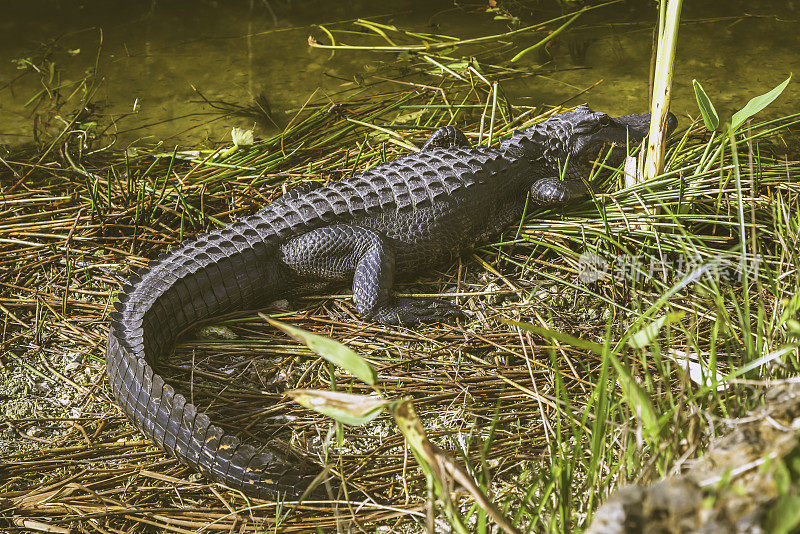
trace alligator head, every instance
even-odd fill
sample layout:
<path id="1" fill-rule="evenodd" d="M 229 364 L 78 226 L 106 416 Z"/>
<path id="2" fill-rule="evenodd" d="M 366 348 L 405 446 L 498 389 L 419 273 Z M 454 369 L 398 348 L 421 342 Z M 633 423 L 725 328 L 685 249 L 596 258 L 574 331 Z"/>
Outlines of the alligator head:
<path id="1" fill-rule="evenodd" d="M 579 106 L 576 110 L 556 116 L 570 126 L 572 131 L 566 142 L 566 148 L 571 157 L 580 160 L 593 159 L 605 149 L 610 147 L 612 151 L 608 161 L 613 165 L 620 163 L 627 153 L 625 147 L 634 147 L 640 143 L 650 131 L 650 113 L 626 115 L 614 118 L 602 112 L 594 112 L 586 106 Z M 677 124 L 677 120 L 674 114 L 669 113 L 667 121 L 667 131 L 668 135 L 674 130 Z"/>
<path id="2" fill-rule="evenodd" d="M 650 123 L 650 114 L 634 114 L 617 117 L 613 117 L 601 112 L 595 112 L 586 106 L 579 106 L 573 111 L 557 114 L 547 120 L 528 129 L 516 132 L 512 137 L 501 142 L 501 148 L 516 156 L 529 158 L 538 165 L 544 165 L 557 170 L 569 160 L 571 170 L 584 167 L 599 156 L 607 165 L 615 166 L 620 164 L 628 152 L 628 147 L 632 148 L 638 145 L 649 133 Z M 667 130 L 670 134 L 678 124 L 676 118 L 671 112 L 668 116 Z M 605 153 L 610 150 L 607 160 Z"/>

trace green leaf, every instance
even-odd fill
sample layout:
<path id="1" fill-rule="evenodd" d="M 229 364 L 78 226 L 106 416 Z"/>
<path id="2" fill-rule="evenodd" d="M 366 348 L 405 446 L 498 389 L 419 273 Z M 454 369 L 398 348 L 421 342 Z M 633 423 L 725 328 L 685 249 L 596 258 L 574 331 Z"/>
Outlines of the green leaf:
<path id="1" fill-rule="evenodd" d="M 316 390 L 301 390 L 287 391 L 288 396 L 303 406 L 332 418 L 337 421 L 352 426 L 362 426 L 376 418 L 391 401 L 370 396 L 352 394 L 340 392 Z"/>
<path id="2" fill-rule="evenodd" d="M 264 314 L 258 313 L 262 318 L 272 325 L 309 347 L 312 351 L 326 360 L 344 369 L 354 376 L 370 385 L 374 385 L 378 379 L 373 367 L 364 359 L 345 345 L 333 340 L 275 320 Z"/>
<path id="3" fill-rule="evenodd" d="M 627 343 L 633 348 L 638 349 L 643 348 L 650 344 L 658 334 L 665 323 L 673 323 L 678 321 L 684 316 L 682 311 L 677 313 L 669 313 L 662 316 L 655 320 L 631 336 Z"/>
<path id="4" fill-rule="evenodd" d="M 551 338 L 566 344 L 592 352 L 599 355 L 603 354 L 604 350 L 603 346 L 597 343 L 575 337 L 565 333 L 537 326 L 527 323 L 522 323 L 509 320 L 510 321 L 503 321 L 512 326 L 520 328 L 524 330 L 530 331 L 546 338 Z"/>
<path id="5" fill-rule="evenodd" d="M 427 110 L 423 108 L 416 111 L 407 113 L 405 114 L 399 115 L 395 118 L 394 123 L 399 124 L 411 122 L 422 117 Z"/>
<path id="6" fill-rule="evenodd" d="M 708 130 L 712 131 L 716 130 L 719 125 L 719 118 L 716 110 L 700 83 L 695 78 L 692 81 L 697 102 L 705 125 Z"/>
<path id="7" fill-rule="evenodd" d="M 435 473 L 436 477 L 441 481 L 443 478 L 441 471 L 441 463 L 436 461 L 436 452 L 427 437 L 423 426 L 415 410 L 411 400 L 404 399 L 393 406 L 392 411 L 395 420 L 400 430 L 417 456 L 425 462 L 425 466 Z"/>
<path id="8" fill-rule="evenodd" d="M 784 494 L 768 513 L 767 522 L 768 531 L 774 534 L 786 534 L 795 532 L 800 525 L 800 497 L 790 494 Z"/>
<path id="9" fill-rule="evenodd" d="M 451 62 L 447 64 L 448 68 L 455 71 L 462 71 L 467 69 L 470 65 L 470 61 L 465 60 L 461 61 Z"/>
<path id="10" fill-rule="evenodd" d="M 739 111 L 734 114 L 731 119 L 731 127 L 735 131 L 748 119 L 763 109 L 775 100 L 784 90 L 792 78 L 791 74 L 785 81 L 770 91 L 762 95 L 753 98 Z"/>
<path id="11" fill-rule="evenodd" d="M 653 408 L 647 393 L 642 387 L 638 385 L 632 376 L 615 355 L 610 352 L 606 355 L 618 375 L 618 382 L 622 390 L 627 403 L 633 410 L 642 423 L 644 430 L 651 439 L 657 439 L 660 427 L 658 423 L 658 419 Z"/>

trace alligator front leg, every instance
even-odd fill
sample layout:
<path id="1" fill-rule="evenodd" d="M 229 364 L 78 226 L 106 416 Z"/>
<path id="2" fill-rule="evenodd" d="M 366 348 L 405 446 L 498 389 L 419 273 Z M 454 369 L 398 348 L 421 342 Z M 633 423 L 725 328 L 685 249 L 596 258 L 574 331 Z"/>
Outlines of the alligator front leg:
<path id="1" fill-rule="evenodd" d="M 555 204 L 566 204 L 589 195 L 590 187 L 583 179 L 577 178 L 566 178 L 563 180 L 558 177 L 549 177 L 538 180 L 534 182 L 530 189 L 531 200 L 537 205 L 544 206 Z"/>
<path id="2" fill-rule="evenodd" d="M 430 136 L 423 146 L 421 150 L 427 150 L 435 148 L 449 148 L 457 146 L 464 147 L 470 147 L 471 145 L 463 132 L 459 129 L 453 126 L 447 126 L 438 129 Z"/>
<path id="3" fill-rule="evenodd" d="M 448 301 L 438 299 L 404 298 L 393 298 L 390 293 L 393 283 L 395 264 L 395 254 L 388 239 L 372 229 L 351 225 L 338 225 L 316 229 L 291 239 L 280 249 L 282 262 L 299 277 L 306 280 L 345 281 L 353 277 L 353 299 L 360 315 L 367 319 L 386 324 L 412 324 L 444 321 L 464 315 L 460 309 Z"/>

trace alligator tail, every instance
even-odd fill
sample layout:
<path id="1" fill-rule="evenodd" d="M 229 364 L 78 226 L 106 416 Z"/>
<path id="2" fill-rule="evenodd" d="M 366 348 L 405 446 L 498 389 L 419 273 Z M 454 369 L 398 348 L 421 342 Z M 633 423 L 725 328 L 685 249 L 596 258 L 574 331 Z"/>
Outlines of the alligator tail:
<path id="1" fill-rule="evenodd" d="M 199 471 L 208 478 L 257 497 L 272 498 L 279 496 L 297 497 L 305 490 L 311 478 L 268 452 L 257 452 L 253 446 L 241 443 L 235 436 L 227 435 L 203 413 L 153 371 L 152 364 L 165 355 L 180 332 L 197 321 L 236 309 L 255 307 L 273 295 L 281 278 L 272 245 L 248 225 L 235 224 L 202 236 L 163 255 L 133 277 L 120 296 L 112 317 L 106 356 L 107 373 L 114 395 L 128 418 L 151 440 L 189 466 Z"/>

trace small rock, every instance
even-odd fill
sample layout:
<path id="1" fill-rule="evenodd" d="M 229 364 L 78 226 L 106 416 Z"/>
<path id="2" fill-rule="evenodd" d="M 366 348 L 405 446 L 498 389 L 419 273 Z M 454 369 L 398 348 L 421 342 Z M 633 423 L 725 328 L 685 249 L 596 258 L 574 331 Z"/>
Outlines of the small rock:
<path id="1" fill-rule="evenodd" d="M 52 387 L 49 382 L 45 380 L 35 381 L 32 385 L 36 392 L 46 395 L 52 393 Z"/>
<path id="2" fill-rule="evenodd" d="M 505 295 L 497 293 L 486 296 L 486 302 L 490 305 L 497 305 L 501 303 L 505 300 Z M 485 288 L 485 292 L 494 292 L 498 291 L 502 288 L 498 283 L 494 282 L 490 282 Z"/>
<path id="3" fill-rule="evenodd" d="M 66 372 L 67 371 L 72 371 L 81 367 L 84 365 L 84 354 L 76 352 L 69 352 L 64 355 L 64 361 L 67 362 L 64 368 Z"/>

